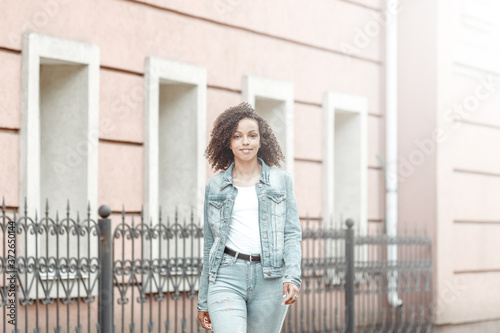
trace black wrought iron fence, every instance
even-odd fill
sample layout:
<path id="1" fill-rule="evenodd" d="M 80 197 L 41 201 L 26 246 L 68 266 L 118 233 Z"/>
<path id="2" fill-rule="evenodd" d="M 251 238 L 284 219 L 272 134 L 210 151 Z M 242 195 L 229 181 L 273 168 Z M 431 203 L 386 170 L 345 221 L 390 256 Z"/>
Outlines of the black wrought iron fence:
<path id="1" fill-rule="evenodd" d="M 110 209 L 103 205 L 99 210 L 100 220 L 92 219 L 90 207 L 85 219 L 70 219 L 68 206 L 66 217 L 50 219 L 47 207 L 43 218 L 29 218 L 25 207 L 23 216 L 18 216 L 15 210 L 8 212 L 3 204 L 0 219 L 0 312 L 0 328 L 5 332 L 192 332 L 203 332 L 196 318 L 197 289 L 202 268 L 202 256 L 203 226 L 191 216 L 182 219 L 176 214 L 172 219 L 159 217 L 155 224 L 145 222 L 142 214 L 124 214 L 112 218 Z M 425 235 L 404 233 L 394 237 L 387 237 L 382 231 L 363 234 L 355 233 L 350 220 L 343 229 L 325 229 L 320 221 L 303 220 L 302 263 L 302 283 L 299 301 L 290 307 L 282 332 L 432 332 L 432 277 L 431 242 Z M 14 243 L 15 253 L 8 253 Z"/>
<path id="2" fill-rule="evenodd" d="M 404 231 L 394 237 L 390 237 L 385 234 L 382 227 L 365 232 L 355 232 L 352 220 L 347 220 L 345 229 L 325 228 L 321 222 L 305 220 L 303 224 L 302 258 L 302 272 L 301 301 L 291 307 L 285 321 L 284 332 L 432 332 L 433 315 L 431 241 L 422 231 Z M 392 256 L 388 256 L 388 251 L 392 251 Z"/>
<path id="3" fill-rule="evenodd" d="M 97 322 L 96 297 L 99 287 L 98 278 L 101 267 L 97 251 L 100 231 L 95 220 L 89 217 L 93 215 L 88 206 L 87 217 L 80 219 L 79 215 L 70 218 L 69 203 L 65 215 L 49 216 L 49 208 L 47 202 L 44 216 L 28 216 L 26 202 L 23 213 L 20 217 L 14 209 L 9 215 L 3 200 L 0 219 L 0 329 L 4 332 L 71 332 L 89 332 L 96 327 L 92 323 Z"/>

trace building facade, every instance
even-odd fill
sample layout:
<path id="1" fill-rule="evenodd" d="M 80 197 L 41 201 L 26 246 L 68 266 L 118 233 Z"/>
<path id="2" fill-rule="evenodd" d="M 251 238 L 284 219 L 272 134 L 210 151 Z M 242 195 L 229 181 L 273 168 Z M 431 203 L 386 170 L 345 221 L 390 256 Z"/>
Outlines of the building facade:
<path id="1" fill-rule="evenodd" d="M 143 206 L 147 222 L 158 220 L 158 205 L 164 214 L 173 214 L 175 206 L 183 215 L 193 210 L 200 221 L 205 181 L 214 174 L 203 155 L 215 117 L 229 107 L 247 100 L 271 124 L 287 160 L 283 166 L 293 174 L 300 217 L 332 227 L 341 227 L 346 218 L 353 218 L 359 231 L 383 227 L 386 213 L 384 164 L 386 147 L 386 29 L 397 16 L 398 91 L 399 196 L 398 215 L 400 228 L 426 227 L 434 242 L 434 284 L 436 325 L 441 332 L 496 331 L 500 324 L 500 284 L 497 236 L 500 232 L 495 199 L 498 157 L 493 148 L 500 122 L 494 112 L 500 103 L 498 91 L 499 51 L 495 42 L 500 30 L 493 16 L 498 6 L 494 1 L 401 1 L 399 8 L 388 8 L 384 0 L 272 1 L 215 0 L 199 2 L 148 0 L 55 0 L 25 1 L 1 0 L 4 15 L 0 23 L 0 143 L 3 158 L 0 167 L 0 189 L 8 209 L 22 210 L 26 200 L 30 214 L 43 212 L 47 198 L 53 210 L 64 211 L 69 200 L 72 208 L 84 212 L 89 203 L 97 218 L 97 206 L 109 204 L 115 225 L 119 222 L 121 210 L 138 215 Z M 455 102 L 464 104 L 462 109 L 453 108 Z M 172 188 L 186 188 L 180 194 Z"/>

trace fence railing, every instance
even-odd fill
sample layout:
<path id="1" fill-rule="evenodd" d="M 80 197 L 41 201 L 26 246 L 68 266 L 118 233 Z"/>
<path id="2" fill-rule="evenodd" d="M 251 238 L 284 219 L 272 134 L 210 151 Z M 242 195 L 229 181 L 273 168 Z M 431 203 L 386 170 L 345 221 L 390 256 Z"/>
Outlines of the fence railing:
<path id="1" fill-rule="evenodd" d="M 121 213 L 120 217 L 112 216 L 108 207 L 102 205 L 99 210 L 100 220 L 92 219 L 90 207 L 85 219 L 70 219 L 69 206 L 64 218 L 49 218 L 48 206 L 43 217 L 26 217 L 26 206 L 22 217 L 13 210 L 9 214 L 3 204 L 0 219 L 0 330 L 7 332 L 203 332 L 197 320 L 197 290 L 202 267 L 203 225 L 192 216 L 181 220 L 176 214 L 172 220 L 160 217 L 156 224 L 145 224 L 142 215 Z M 431 332 L 433 319 L 431 243 L 426 235 L 404 233 L 394 237 L 387 237 L 381 230 L 364 235 L 356 234 L 352 220 L 348 220 L 344 229 L 328 229 L 323 227 L 321 221 L 307 221 L 303 221 L 302 262 L 302 283 L 299 301 L 289 308 L 282 332 Z M 397 252 L 397 261 L 387 261 L 387 248 Z"/>
<path id="2" fill-rule="evenodd" d="M 18 217 L 16 210 L 12 210 L 12 217 L 8 216 L 4 201 L 2 201 L 2 213 L 0 217 L 0 331 L 5 332 L 50 332 L 91 331 L 96 320 L 95 302 L 99 286 L 97 281 L 100 269 L 99 257 L 97 253 L 97 245 L 100 232 L 95 220 L 91 219 L 90 206 L 87 212 L 87 217 L 82 219 L 77 215 L 76 219 L 70 217 L 68 206 L 65 216 L 49 216 L 47 203 L 44 216 L 28 216 L 26 203 L 24 207 L 24 215 Z"/>

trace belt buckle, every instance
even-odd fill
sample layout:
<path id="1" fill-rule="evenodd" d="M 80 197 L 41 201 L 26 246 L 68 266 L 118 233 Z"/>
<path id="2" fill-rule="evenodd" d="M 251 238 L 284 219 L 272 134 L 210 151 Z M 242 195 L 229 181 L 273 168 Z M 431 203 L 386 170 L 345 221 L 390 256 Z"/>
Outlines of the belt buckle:
<path id="1" fill-rule="evenodd" d="M 250 253 L 249 258 L 250 262 L 252 262 L 252 255 Z"/>

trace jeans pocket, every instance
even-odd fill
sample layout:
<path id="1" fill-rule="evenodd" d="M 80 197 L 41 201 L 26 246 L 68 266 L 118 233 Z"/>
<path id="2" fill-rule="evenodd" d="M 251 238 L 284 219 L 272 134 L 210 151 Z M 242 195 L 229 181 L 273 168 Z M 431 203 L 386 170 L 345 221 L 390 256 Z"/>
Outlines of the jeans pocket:
<path id="1" fill-rule="evenodd" d="M 226 267 L 230 266 L 234 264 L 236 260 L 236 258 L 226 253 L 224 253 L 223 257 L 220 264 L 220 267 Z"/>

